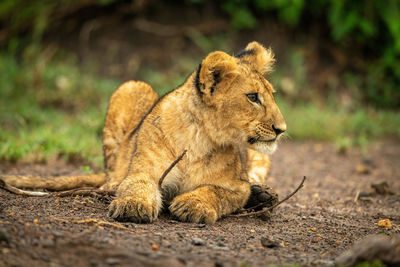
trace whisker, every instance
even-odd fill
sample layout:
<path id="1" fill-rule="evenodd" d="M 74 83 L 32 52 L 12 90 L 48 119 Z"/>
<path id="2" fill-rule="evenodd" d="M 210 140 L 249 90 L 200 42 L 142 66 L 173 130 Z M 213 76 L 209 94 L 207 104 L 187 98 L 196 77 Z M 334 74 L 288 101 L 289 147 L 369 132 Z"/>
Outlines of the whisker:
<path id="1" fill-rule="evenodd" d="M 293 139 L 289 134 L 285 132 L 286 133 L 282 133 L 280 139 L 280 140 L 285 141 L 289 140 L 293 140 Z"/>

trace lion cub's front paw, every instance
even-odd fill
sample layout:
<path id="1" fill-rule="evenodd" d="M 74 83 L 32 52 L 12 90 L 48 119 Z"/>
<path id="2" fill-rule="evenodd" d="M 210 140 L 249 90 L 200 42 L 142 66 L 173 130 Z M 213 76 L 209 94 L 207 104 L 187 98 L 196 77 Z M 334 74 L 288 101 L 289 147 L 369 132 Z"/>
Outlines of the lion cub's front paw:
<path id="1" fill-rule="evenodd" d="M 217 212 L 210 204 L 203 201 L 192 194 L 188 193 L 175 197 L 169 208 L 172 214 L 182 221 L 192 222 L 197 223 L 202 223 L 213 224 L 218 218 Z"/>
<path id="2" fill-rule="evenodd" d="M 251 185 L 251 194 L 245 206 L 245 208 L 253 208 L 256 210 L 260 210 L 264 207 L 270 207 L 277 203 L 279 200 L 278 195 L 274 190 L 269 187 L 265 185 Z"/>
<path id="3" fill-rule="evenodd" d="M 139 199 L 132 197 L 119 197 L 112 201 L 109 207 L 109 216 L 114 219 L 120 221 L 131 221 L 137 223 L 148 223 L 153 222 L 157 218 L 158 214 L 158 208 L 155 201 L 151 201 L 147 200 Z"/>

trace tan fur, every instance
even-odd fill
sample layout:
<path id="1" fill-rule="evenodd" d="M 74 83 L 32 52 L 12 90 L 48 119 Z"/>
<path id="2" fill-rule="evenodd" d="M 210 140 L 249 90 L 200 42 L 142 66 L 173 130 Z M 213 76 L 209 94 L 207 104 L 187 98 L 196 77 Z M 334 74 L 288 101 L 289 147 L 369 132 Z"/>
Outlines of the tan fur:
<path id="1" fill-rule="evenodd" d="M 269 156 L 258 152 L 252 149 L 247 149 L 248 157 L 247 168 L 247 172 L 250 183 L 250 184 L 254 185 L 255 184 L 262 185 L 264 184 L 268 174 L 271 164 L 271 162 Z"/>
<path id="2" fill-rule="evenodd" d="M 116 190 L 116 198 L 109 206 L 109 217 L 120 220 L 130 220 L 136 222 L 153 222 L 165 204 L 174 216 L 183 221 L 213 223 L 220 217 L 231 213 L 243 207 L 250 195 L 250 183 L 263 184 L 267 175 L 270 164 L 269 156 L 258 153 L 272 154 L 276 148 L 276 143 L 280 136 L 276 129 L 285 130 L 286 124 L 274 100 L 272 86 L 262 75 L 270 71 L 274 60 L 271 51 L 254 42 L 245 47 L 249 52 L 238 58 L 230 56 L 223 52 L 213 52 L 204 59 L 199 70 L 192 73 L 183 85 L 174 90 L 161 99 L 151 108 L 158 98 L 151 87 L 142 82 L 129 82 L 122 85 L 112 96 L 103 133 L 103 146 L 107 179 L 102 189 Z M 167 174 L 160 188 L 159 181 L 165 171 L 185 150 L 186 152 L 181 161 Z M 250 101 L 247 94 L 257 93 L 261 104 Z"/>
<path id="3" fill-rule="evenodd" d="M 92 174 L 94 175 L 70 176 L 46 177 L 29 176 L 15 175 L 0 175 L 1 179 L 9 184 L 19 188 L 44 189 L 48 189 L 57 191 L 64 190 L 68 190 L 76 188 L 87 187 L 98 187 L 102 185 L 106 182 L 106 174 Z"/>

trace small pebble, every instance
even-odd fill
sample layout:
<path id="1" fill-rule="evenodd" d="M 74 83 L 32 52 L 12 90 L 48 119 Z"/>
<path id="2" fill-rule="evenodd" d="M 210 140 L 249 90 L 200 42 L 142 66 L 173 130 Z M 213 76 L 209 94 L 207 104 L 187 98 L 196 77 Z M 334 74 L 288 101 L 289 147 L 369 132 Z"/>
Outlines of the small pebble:
<path id="1" fill-rule="evenodd" d="M 192 240 L 192 244 L 196 246 L 201 246 L 205 245 L 205 241 L 203 239 L 199 238 L 193 238 Z"/>
<path id="2" fill-rule="evenodd" d="M 268 248 L 272 248 L 279 247 L 279 244 L 276 242 L 266 237 L 261 237 L 261 242 L 262 246 Z"/>
<path id="3" fill-rule="evenodd" d="M 374 190 L 376 194 L 383 195 L 393 195 L 394 193 L 390 188 L 389 184 L 385 181 L 377 184 L 371 184 L 371 186 Z"/>
<path id="4" fill-rule="evenodd" d="M 90 258 L 89 263 L 91 266 L 95 266 L 100 265 L 100 261 L 96 259 L 91 259 Z"/>
<path id="5" fill-rule="evenodd" d="M 171 243 L 169 241 L 165 240 L 163 240 L 162 243 L 163 247 L 171 248 L 169 247 L 171 247 Z"/>
<path id="6" fill-rule="evenodd" d="M 369 165 L 373 163 L 373 159 L 370 157 L 363 157 L 362 160 L 363 163 L 367 165 Z"/>
<path id="7" fill-rule="evenodd" d="M 359 194 L 359 198 L 368 197 L 370 197 L 370 193 L 369 192 L 361 191 Z"/>
<path id="8" fill-rule="evenodd" d="M 270 212 L 267 210 L 259 216 L 261 220 L 266 221 L 270 221 L 271 219 L 271 212 Z"/>
<path id="9" fill-rule="evenodd" d="M 226 243 L 222 242 L 218 242 L 217 245 L 219 247 L 225 247 L 226 245 Z"/>
<path id="10" fill-rule="evenodd" d="M 115 265 L 120 263 L 120 260 L 116 258 L 107 258 L 106 263 L 110 265 Z"/>
<path id="11" fill-rule="evenodd" d="M 55 245 L 53 240 L 49 239 L 44 239 L 41 243 L 43 247 L 48 247 L 46 248 L 54 247 L 54 245 Z"/>
<path id="12" fill-rule="evenodd" d="M 10 239 L 9 241 L 9 237 L 5 229 L 0 229 L 0 242 L 2 241 L 6 241 L 4 242 L 9 243 Z"/>
<path id="13" fill-rule="evenodd" d="M 364 164 L 360 164 L 356 166 L 356 170 L 357 174 L 369 174 L 370 172 L 369 168 L 365 165 Z"/>
<path id="14" fill-rule="evenodd" d="M 371 194 L 368 192 L 361 191 L 358 196 L 358 200 L 364 201 L 368 201 L 371 200 Z"/>
<path id="15" fill-rule="evenodd" d="M 331 260 L 321 259 L 319 259 L 312 262 L 312 263 L 316 265 L 317 266 L 325 266 L 329 267 L 333 266 L 331 267 L 335 266 L 335 262 Z"/>

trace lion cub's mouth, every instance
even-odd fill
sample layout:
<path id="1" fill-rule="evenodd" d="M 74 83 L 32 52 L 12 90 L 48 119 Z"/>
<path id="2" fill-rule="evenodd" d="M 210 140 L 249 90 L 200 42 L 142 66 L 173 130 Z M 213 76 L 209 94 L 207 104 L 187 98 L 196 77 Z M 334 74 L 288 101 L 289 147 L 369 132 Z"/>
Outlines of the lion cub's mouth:
<path id="1" fill-rule="evenodd" d="M 252 137 L 248 138 L 248 143 L 253 144 L 258 143 L 256 142 L 267 143 L 272 143 L 276 141 L 276 138 L 271 139 L 267 140 L 261 140 L 258 138 L 257 138 Z"/>

